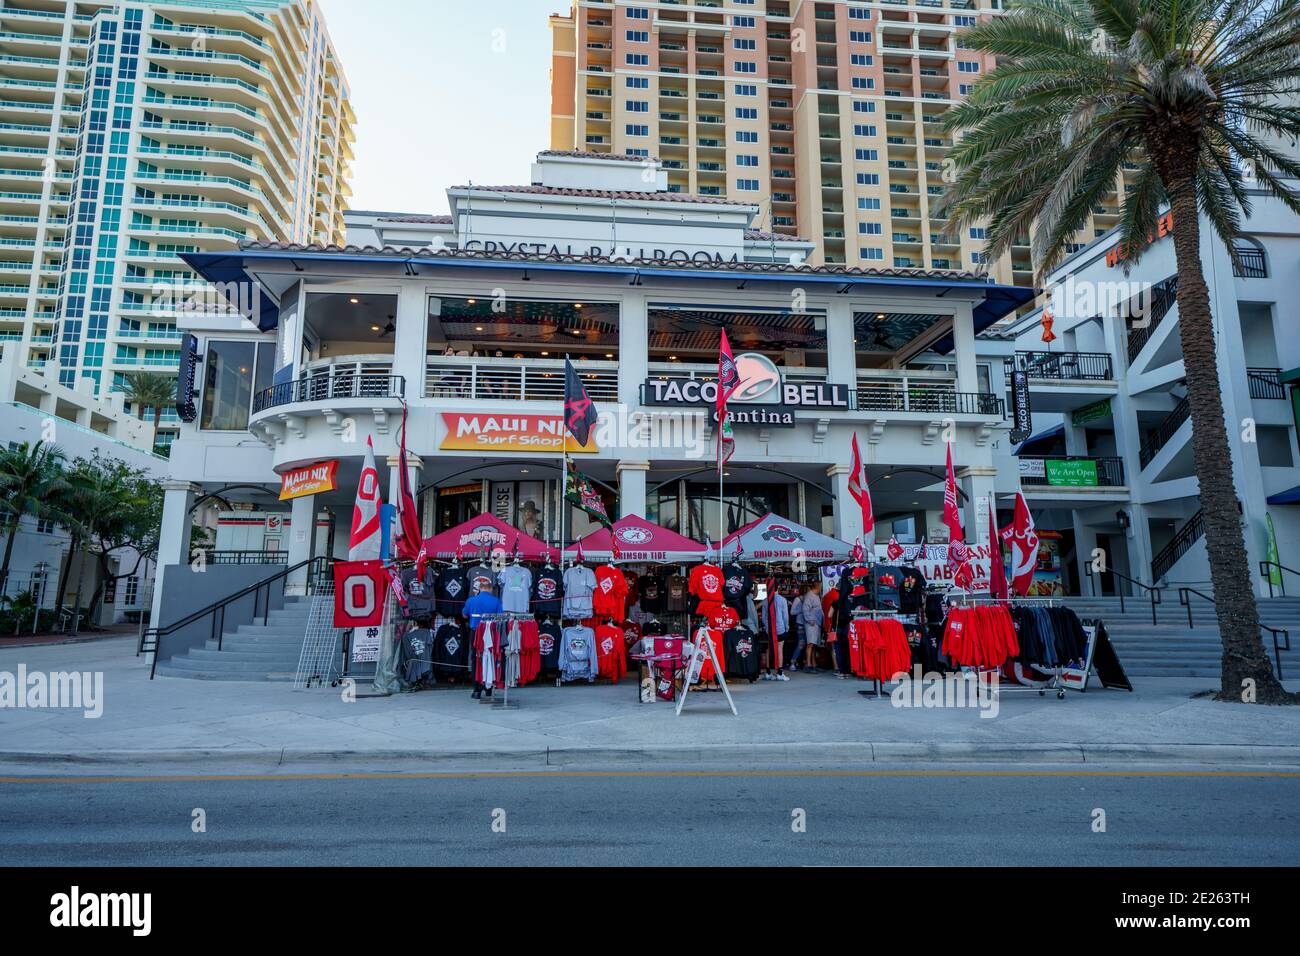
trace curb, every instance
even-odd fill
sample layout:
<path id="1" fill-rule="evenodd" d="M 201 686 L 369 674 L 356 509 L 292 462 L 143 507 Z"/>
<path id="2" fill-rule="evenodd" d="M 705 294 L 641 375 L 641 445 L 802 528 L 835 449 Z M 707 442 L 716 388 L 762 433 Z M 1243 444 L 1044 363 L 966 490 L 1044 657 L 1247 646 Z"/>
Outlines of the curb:
<path id="1" fill-rule="evenodd" d="M 732 745 L 545 748 L 505 748 L 497 750 L 282 750 L 269 748 L 233 750 L 108 751 L 73 753 L 0 752 L 0 771 L 55 769 L 85 772 L 147 766 L 198 767 L 203 773 L 232 768 L 284 770 L 312 765 L 352 764 L 410 771 L 458 768 L 543 771 L 547 769 L 620 767 L 650 769 L 756 769 L 809 768 L 859 770 L 903 765 L 948 764 L 1079 765 L 1146 764 L 1292 768 L 1300 769 L 1300 746 L 1205 744 L 1047 744 L 880 742 L 866 743 Z"/>

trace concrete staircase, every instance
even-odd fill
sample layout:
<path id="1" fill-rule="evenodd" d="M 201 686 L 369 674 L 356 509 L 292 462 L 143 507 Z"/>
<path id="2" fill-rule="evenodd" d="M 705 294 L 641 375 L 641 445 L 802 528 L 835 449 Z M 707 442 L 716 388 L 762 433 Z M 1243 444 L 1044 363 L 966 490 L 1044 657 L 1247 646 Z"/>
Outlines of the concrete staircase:
<path id="1" fill-rule="evenodd" d="M 1164 603 L 1157 608 L 1157 624 L 1152 626 L 1150 600 L 1125 597 L 1126 613 L 1121 613 L 1118 597 L 1071 597 L 1064 602 L 1086 620 L 1101 618 L 1129 677 L 1188 677 L 1216 679 L 1221 675 L 1221 643 L 1213 604 L 1192 596 L 1193 627 L 1187 628 L 1187 609 L 1178 604 L 1177 589 L 1163 592 Z M 1281 652 L 1283 675 L 1288 680 L 1300 678 L 1300 597 L 1261 599 L 1259 606 L 1262 623 L 1289 630 L 1293 650 Z M 1272 636 L 1264 630 L 1264 642 L 1269 658 L 1273 661 Z"/>
<path id="2" fill-rule="evenodd" d="M 311 606 L 310 598 L 287 598 L 284 608 L 271 611 L 265 625 L 259 621 L 225 633 L 220 652 L 214 639 L 157 665 L 157 676 L 163 676 L 216 681 L 291 682 L 297 670 Z"/>

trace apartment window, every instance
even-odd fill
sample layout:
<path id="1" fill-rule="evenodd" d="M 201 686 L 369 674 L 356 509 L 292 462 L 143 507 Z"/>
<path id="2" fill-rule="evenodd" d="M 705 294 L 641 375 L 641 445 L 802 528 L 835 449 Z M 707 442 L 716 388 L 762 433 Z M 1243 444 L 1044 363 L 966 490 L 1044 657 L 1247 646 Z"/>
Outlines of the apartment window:
<path id="1" fill-rule="evenodd" d="M 874 173 L 858 173 L 856 176 L 856 181 L 858 185 L 879 185 L 879 175 Z"/>
<path id="2" fill-rule="evenodd" d="M 754 28 L 756 25 L 756 18 L 753 16 L 743 16 L 737 15 L 732 18 L 733 27 L 742 28 Z"/>
<path id="3" fill-rule="evenodd" d="M 740 96 L 756 96 L 758 91 L 756 84 L 736 84 L 734 87 L 734 94 Z"/>
<path id="4" fill-rule="evenodd" d="M 625 84 L 627 88 L 642 89 L 648 89 L 649 85 L 649 81 L 647 77 L 626 77 Z"/>
<path id="5" fill-rule="evenodd" d="M 981 252 L 976 252 L 971 254 L 971 263 L 974 265 L 981 265 L 986 263 L 987 259 L 985 253 Z"/>
<path id="6" fill-rule="evenodd" d="M 972 240 L 986 240 L 986 229 L 983 227 L 971 227 L 969 230 L 969 235 Z"/>
<path id="7" fill-rule="evenodd" d="M 958 71 L 964 73 L 979 73 L 979 65 L 977 62 L 963 61 L 958 61 Z"/>
<path id="8" fill-rule="evenodd" d="M 630 148 L 625 151 L 630 155 L 644 157 L 649 155 L 649 150 L 644 148 Z"/>
<path id="9" fill-rule="evenodd" d="M 976 17 L 968 15 L 956 15 L 954 18 L 954 24 L 957 26 L 973 26 L 976 22 Z"/>
<path id="10" fill-rule="evenodd" d="M 851 61 L 851 65 L 858 66 L 871 66 L 873 63 L 873 58 L 871 55 L 863 54 L 851 54 L 850 57 Z"/>
<path id="11" fill-rule="evenodd" d="M 854 112 L 875 113 L 875 103 L 868 101 L 854 101 L 853 106 Z"/>
<path id="12" fill-rule="evenodd" d="M 860 161 L 867 161 L 871 162 L 878 161 L 878 150 L 874 149 L 855 149 L 855 158 Z"/>
<path id="13" fill-rule="evenodd" d="M 863 222 L 858 224 L 858 230 L 859 234 L 868 235 L 882 235 L 882 225 L 878 223 Z"/>
<path id="14" fill-rule="evenodd" d="M 734 65 L 737 73 L 756 73 L 756 63 L 751 61 L 737 61 Z"/>
<path id="15" fill-rule="evenodd" d="M 759 135 L 757 131 L 738 130 L 736 133 L 736 141 L 742 143 L 757 143 L 759 140 Z"/>
<path id="16" fill-rule="evenodd" d="M 626 35 L 626 41 L 644 43 L 649 41 L 649 31 L 627 30 Z"/>
<path id="17" fill-rule="evenodd" d="M 629 7 L 626 12 L 629 19 L 636 19 L 649 20 L 649 13 L 648 8 Z"/>
<path id="18" fill-rule="evenodd" d="M 855 124 L 853 128 L 855 136 L 873 137 L 877 135 L 877 127 L 873 125 Z"/>
<path id="19" fill-rule="evenodd" d="M 850 42 L 857 43 L 868 44 L 872 42 L 872 35 L 870 31 L 863 31 L 851 30 L 849 33 Z"/>
<path id="20" fill-rule="evenodd" d="M 626 103 L 626 107 L 629 112 L 648 112 L 649 107 L 647 101 L 629 100 Z"/>
<path id="21" fill-rule="evenodd" d="M 884 257 L 883 250 L 879 248 L 869 247 L 862 247 L 859 251 L 860 257 L 865 260 L 882 261 Z"/>
<path id="22" fill-rule="evenodd" d="M 736 119 L 748 119 L 753 120 L 758 118 L 758 112 L 756 108 L 746 107 L 740 107 L 735 110 Z"/>
<path id="23" fill-rule="evenodd" d="M 736 157 L 738 166 L 758 167 L 760 158 L 756 155 L 741 154 Z"/>
<path id="24" fill-rule="evenodd" d="M 874 78 L 866 77 L 852 77 L 851 84 L 854 89 L 874 89 Z"/>
<path id="25" fill-rule="evenodd" d="M 51 535 L 55 533 L 57 529 L 57 525 L 54 521 L 46 519 L 37 519 L 36 524 L 36 533 L 47 535 Z"/>
<path id="26" fill-rule="evenodd" d="M 851 19 L 866 20 L 870 20 L 871 10 L 868 8 L 850 6 L 848 10 L 848 17 Z"/>
<path id="27" fill-rule="evenodd" d="M 868 197 L 858 197 L 857 202 L 858 208 L 864 210 L 880 210 L 882 201 L 878 198 Z"/>
<path id="28" fill-rule="evenodd" d="M 646 125 L 632 124 L 627 124 L 625 128 L 626 135 L 631 136 L 649 136 L 649 127 Z"/>
<path id="29" fill-rule="evenodd" d="M 740 191 L 759 191 L 759 181 L 756 179 L 737 179 L 737 189 Z"/>
<path id="30" fill-rule="evenodd" d="M 756 40 L 751 38 L 733 38 L 733 49 L 747 51 L 751 51 L 756 50 Z"/>
<path id="31" fill-rule="evenodd" d="M 643 66 L 648 65 L 649 58 L 647 54 L 633 53 L 626 54 L 626 65 Z"/>
<path id="32" fill-rule="evenodd" d="M 973 88 L 973 84 L 961 83 L 963 84 L 959 84 L 959 95 L 966 96 L 972 92 Z"/>

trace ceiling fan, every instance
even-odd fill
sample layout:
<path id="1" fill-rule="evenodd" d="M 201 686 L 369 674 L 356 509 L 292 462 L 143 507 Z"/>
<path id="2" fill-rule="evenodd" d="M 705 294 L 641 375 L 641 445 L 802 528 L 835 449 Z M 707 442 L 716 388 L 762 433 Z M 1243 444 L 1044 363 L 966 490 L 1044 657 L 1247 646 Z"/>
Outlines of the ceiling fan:
<path id="1" fill-rule="evenodd" d="M 386 317 L 388 321 L 385 327 L 381 331 L 377 325 L 371 328 L 379 333 L 377 338 L 384 338 L 395 333 L 394 316 L 390 315 Z"/>

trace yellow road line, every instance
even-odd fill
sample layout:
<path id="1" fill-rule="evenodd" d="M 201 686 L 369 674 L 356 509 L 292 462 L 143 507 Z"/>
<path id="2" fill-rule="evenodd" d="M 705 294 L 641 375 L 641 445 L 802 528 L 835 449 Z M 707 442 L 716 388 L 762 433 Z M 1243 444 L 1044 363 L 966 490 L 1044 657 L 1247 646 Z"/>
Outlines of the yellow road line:
<path id="1" fill-rule="evenodd" d="M 253 774 L 209 774 L 95 777 L 91 776 L 52 777 L 0 777 L 0 785 L 59 785 L 72 784 L 324 781 L 369 780 L 405 781 L 426 780 L 528 779 L 738 778 L 1057 778 L 1124 778 L 1300 779 L 1300 771 L 1212 771 L 1073 770 L 840 770 L 571 771 L 547 771 L 381 772 Z"/>

